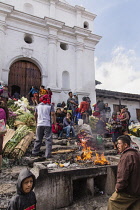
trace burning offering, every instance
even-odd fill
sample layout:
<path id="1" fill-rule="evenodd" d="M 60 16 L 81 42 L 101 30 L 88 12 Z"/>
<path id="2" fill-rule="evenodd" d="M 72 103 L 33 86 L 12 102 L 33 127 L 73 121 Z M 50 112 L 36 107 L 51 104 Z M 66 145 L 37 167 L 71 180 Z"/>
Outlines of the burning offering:
<path id="1" fill-rule="evenodd" d="M 96 152 L 95 151 L 96 157 L 93 156 L 93 152 L 89 146 L 87 146 L 87 140 L 83 139 L 81 139 L 82 152 L 81 155 L 80 155 L 76 157 L 76 161 L 89 161 L 94 163 L 94 165 L 106 165 L 110 164 L 109 162 L 104 155 L 105 154 L 100 154 Z"/>
<path id="2" fill-rule="evenodd" d="M 94 164 L 97 165 L 109 165 L 110 163 L 109 162 L 104 155 L 105 154 L 100 154 L 96 153 L 96 159 L 94 160 Z"/>
<path id="3" fill-rule="evenodd" d="M 92 160 L 92 153 L 94 152 L 92 152 L 90 147 L 87 147 L 87 140 L 82 139 L 81 142 L 82 149 L 82 153 L 79 157 L 78 155 L 76 159 L 77 161 L 80 160 Z"/>

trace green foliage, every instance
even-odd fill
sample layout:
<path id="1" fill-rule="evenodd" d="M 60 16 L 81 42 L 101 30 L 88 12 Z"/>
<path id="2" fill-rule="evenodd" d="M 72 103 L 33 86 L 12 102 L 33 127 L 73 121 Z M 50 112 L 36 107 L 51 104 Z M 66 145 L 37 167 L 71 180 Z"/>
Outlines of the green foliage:
<path id="1" fill-rule="evenodd" d="M 8 125 L 10 129 L 14 129 L 15 128 L 14 124 L 16 117 L 17 116 L 12 116 L 14 117 L 9 117 L 9 119 L 7 121 L 7 125 Z"/>
<path id="2" fill-rule="evenodd" d="M 26 113 L 20 115 L 16 118 L 17 120 L 22 122 L 29 127 L 35 126 L 35 118 L 33 114 L 29 113 L 26 112 Z"/>
<path id="3" fill-rule="evenodd" d="M 16 101 L 12 100 L 8 100 L 7 105 L 8 108 L 12 106 L 13 104 L 14 106 L 14 102 Z"/>
<path id="4" fill-rule="evenodd" d="M 16 112 L 20 107 L 16 104 L 12 104 L 12 105 L 7 108 L 9 108 L 14 112 Z"/>
<path id="5" fill-rule="evenodd" d="M 30 131 L 30 130 L 26 125 L 23 125 L 19 126 L 11 140 L 8 141 L 5 146 L 3 153 L 4 156 L 9 157 L 10 157 L 10 154 L 17 145 Z"/>

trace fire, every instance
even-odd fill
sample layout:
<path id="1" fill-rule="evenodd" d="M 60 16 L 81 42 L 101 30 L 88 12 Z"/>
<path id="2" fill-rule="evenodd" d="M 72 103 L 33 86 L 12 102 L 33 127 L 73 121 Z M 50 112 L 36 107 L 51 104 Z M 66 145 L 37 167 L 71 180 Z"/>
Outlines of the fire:
<path id="1" fill-rule="evenodd" d="M 102 165 L 111 164 L 109 162 L 104 155 L 105 154 L 101 154 L 101 155 L 97 153 L 96 154 L 96 159 L 94 160 L 94 164 L 97 165 Z"/>
<path id="2" fill-rule="evenodd" d="M 87 140 L 83 140 L 82 138 L 81 143 L 82 148 L 82 152 L 81 156 L 77 156 L 77 160 L 91 160 L 92 158 L 92 153 L 94 152 L 92 152 L 90 147 L 87 147 Z"/>
<path id="3" fill-rule="evenodd" d="M 92 158 L 92 153 L 93 153 L 90 149 L 90 147 L 87 147 L 87 149 L 82 149 L 82 153 L 81 156 L 77 156 L 77 160 L 91 160 Z"/>
<path id="4" fill-rule="evenodd" d="M 87 147 L 87 140 L 82 139 L 81 142 L 82 149 L 82 153 L 81 155 L 76 157 L 76 159 L 77 161 L 82 160 L 82 161 L 89 160 L 93 161 L 94 163 L 94 165 L 103 165 L 110 164 L 109 162 L 104 155 L 105 154 L 99 154 L 96 152 L 95 151 L 96 157 L 94 161 L 93 156 L 93 152 L 92 152 L 90 147 Z"/>

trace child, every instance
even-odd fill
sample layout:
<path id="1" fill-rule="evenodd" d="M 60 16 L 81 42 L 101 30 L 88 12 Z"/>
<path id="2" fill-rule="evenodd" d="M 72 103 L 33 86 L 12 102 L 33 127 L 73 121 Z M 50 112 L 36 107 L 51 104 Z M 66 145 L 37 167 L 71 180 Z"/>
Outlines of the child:
<path id="1" fill-rule="evenodd" d="M 9 205 L 7 210 L 28 210 L 28 209 L 32 210 L 36 210 L 36 197 L 34 192 L 32 191 L 35 185 L 35 177 L 29 170 L 25 168 L 20 173 L 18 177 L 17 186 L 17 194 L 11 198 Z"/>

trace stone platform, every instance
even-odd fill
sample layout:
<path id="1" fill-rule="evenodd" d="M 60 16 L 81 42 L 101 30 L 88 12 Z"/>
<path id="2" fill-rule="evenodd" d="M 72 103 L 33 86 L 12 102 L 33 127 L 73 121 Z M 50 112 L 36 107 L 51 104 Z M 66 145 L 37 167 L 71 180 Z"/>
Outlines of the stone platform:
<path id="1" fill-rule="evenodd" d="M 38 210 L 47 209 L 51 210 L 60 208 L 68 206 L 73 203 L 77 197 L 79 198 L 85 196 L 89 196 L 94 197 L 95 187 L 98 187 L 105 194 L 111 195 L 115 189 L 115 184 L 117 167 L 116 165 L 96 166 L 73 166 L 66 168 L 55 168 L 47 169 L 47 163 L 43 162 L 41 163 L 34 163 L 34 166 L 32 170 L 37 177 L 37 180 L 35 190 L 38 202 L 37 207 Z"/>

